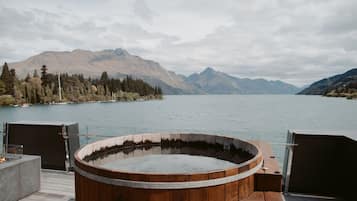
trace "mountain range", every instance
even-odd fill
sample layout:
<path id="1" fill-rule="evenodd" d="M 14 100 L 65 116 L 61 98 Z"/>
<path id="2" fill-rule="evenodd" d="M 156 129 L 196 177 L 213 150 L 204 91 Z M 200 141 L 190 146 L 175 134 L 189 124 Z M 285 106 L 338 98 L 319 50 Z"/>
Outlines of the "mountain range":
<path id="1" fill-rule="evenodd" d="M 300 90 L 296 86 L 279 81 L 270 81 L 263 79 L 255 79 L 239 78 L 231 76 L 225 73 L 216 71 L 212 68 L 209 67 L 200 73 L 195 73 L 191 75 L 186 78 L 186 82 L 194 86 L 200 90 L 208 94 L 295 94 Z"/>
<path id="2" fill-rule="evenodd" d="M 195 73 L 189 76 L 179 75 L 162 67 L 159 63 L 151 60 L 144 59 L 138 56 L 132 55 L 122 48 L 98 51 L 78 50 L 68 51 L 47 51 L 29 58 L 23 61 L 11 63 L 8 66 L 15 69 L 18 76 L 23 77 L 37 69 L 39 70 L 42 65 L 46 65 L 50 72 L 54 73 L 58 72 L 75 74 L 82 74 L 85 76 L 97 77 L 104 71 L 114 77 L 121 77 L 129 75 L 133 77 L 142 79 L 152 85 L 156 86 L 160 86 L 165 94 L 293 94 L 298 92 L 299 88 L 287 83 L 280 81 L 270 81 L 263 79 L 255 79 L 239 78 L 231 76 L 225 73 L 216 71 L 212 68 L 207 68 L 200 73 Z"/>
<path id="3" fill-rule="evenodd" d="M 336 96 L 344 96 L 349 97 L 350 95 L 355 96 L 357 95 L 357 68 L 348 71 L 342 74 L 340 74 L 327 78 L 325 78 L 316 82 L 315 82 L 305 89 L 298 93 L 298 94 L 309 95 L 315 95 Z"/>

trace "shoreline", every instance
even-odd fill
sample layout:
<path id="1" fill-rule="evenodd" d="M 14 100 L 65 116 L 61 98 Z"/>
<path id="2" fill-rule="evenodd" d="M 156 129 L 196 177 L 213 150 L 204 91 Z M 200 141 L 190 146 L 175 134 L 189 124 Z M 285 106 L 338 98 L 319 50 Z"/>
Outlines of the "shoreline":
<path id="1" fill-rule="evenodd" d="M 322 96 L 328 97 L 343 98 L 345 98 L 349 100 L 357 100 L 357 92 L 355 93 L 340 93 L 334 92 L 330 92 L 325 95 Z"/>
<path id="2" fill-rule="evenodd" d="M 98 103 L 108 103 L 127 102 L 138 102 L 156 100 L 161 100 L 163 99 L 163 95 L 149 95 L 151 96 L 147 96 L 131 97 L 132 98 L 124 97 L 116 99 L 103 98 L 99 98 L 99 100 L 95 100 L 75 101 L 57 101 L 42 103 L 37 103 L 33 104 L 24 102 L 23 103 L 13 104 L 6 104 L 0 105 L 0 109 L 2 107 L 23 107 L 23 108 L 32 106 L 33 105 L 37 106 L 48 105 L 60 105 L 79 104 Z"/>

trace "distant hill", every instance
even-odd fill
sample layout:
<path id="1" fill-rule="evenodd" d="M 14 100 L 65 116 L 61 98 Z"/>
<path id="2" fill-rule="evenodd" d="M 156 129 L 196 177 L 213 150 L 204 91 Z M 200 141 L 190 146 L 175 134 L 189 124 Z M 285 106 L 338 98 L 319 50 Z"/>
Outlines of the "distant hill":
<path id="1" fill-rule="evenodd" d="M 198 74 L 198 73 L 193 74 L 186 78 L 186 82 L 190 83 L 199 89 L 209 94 L 293 94 L 297 93 L 300 89 L 293 85 L 289 84 L 279 81 L 270 81 L 263 79 L 255 79 L 239 78 L 231 76 L 222 72 L 215 71 L 215 70 L 209 67 L 205 69 L 205 70 Z"/>
<path id="2" fill-rule="evenodd" d="M 118 48 L 113 50 L 91 51 L 77 49 L 73 51 L 56 52 L 52 51 L 44 52 L 38 55 L 33 56 L 23 61 L 9 64 L 10 68 L 15 68 L 18 75 L 22 77 L 25 77 L 27 73 L 32 73 L 35 69 L 39 69 L 42 65 L 46 65 L 50 72 L 57 73 L 55 72 L 83 74 L 85 76 L 97 76 L 101 74 L 101 72 L 106 71 L 110 76 L 123 75 L 130 75 L 134 77 L 140 78 L 153 85 L 159 85 L 165 94 L 197 93 L 194 88 L 186 83 L 182 77 L 161 67 L 159 63 L 149 60 L 143 59 L 137 56 L 129 54 L 126 50 Z"/>
<path id="3" fill-rule="evenodd" d="M 299 94 L 310 95 L 315 95 L 336 96 L 346 96 L 348 97 L 357 96 L 357 68 L 348 71 L 344 73 L 320 80 L 312 84 L 307 88 L 298 93 Z"/>

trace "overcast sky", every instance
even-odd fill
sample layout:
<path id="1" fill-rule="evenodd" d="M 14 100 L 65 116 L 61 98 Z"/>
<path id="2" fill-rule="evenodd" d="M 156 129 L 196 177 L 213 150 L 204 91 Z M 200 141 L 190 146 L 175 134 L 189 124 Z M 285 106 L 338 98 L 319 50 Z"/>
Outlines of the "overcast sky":
<path id="1" fill-rule="evenodd" d="M 0 0 L 0 62 L 20 61 L 44 51 L 66 51 L 76 49 L 100 50 L 104 49 L 123 48 L 136 55 L 157 61 L 165 68 L 185 75 L 203 70 L 207 66 L 240 77 L 278 79 L 301 86 L 333 74 L 340 73 L 357 66 L 357 0 L 195 0 L 64 0 L 60 1 L 48 0 Z"/>

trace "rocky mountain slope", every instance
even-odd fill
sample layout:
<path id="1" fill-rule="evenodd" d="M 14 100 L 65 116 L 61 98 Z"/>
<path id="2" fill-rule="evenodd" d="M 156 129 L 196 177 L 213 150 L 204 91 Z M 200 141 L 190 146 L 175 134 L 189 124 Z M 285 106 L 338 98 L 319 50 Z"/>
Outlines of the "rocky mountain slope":
<path id="1" fill-rule="evenodd" d="M 164 94 L 276 94 L 295 93 L 299 90 L 295 86 L 279 81 L 269 81 L 262 79 L 244 79 L 233 77 L 224 73 L 216 71 L 209 67 L 204 71 L 198 74 L 196 73 L 186 77 L 164 69 L 160 64 L 154 61 L 141 58 L 141 57 L 129 54 L 126 50 L 118 48 L 119 49 L 98 51 L 78 50 L 57 52 L 49 51 L 33 56 L 23 61 L 8 64 L 10 68 L 15 68 L 18 76 L 24 78 L 27 73 L 32 73 L 35 69 L 39 70 L 42 65 L 46 65 L 49 72 L 53 73 L 57 72 L 75 74 L 82 74 L 85 76 L 97 77 L 105 70 L 109 75 L 116 78 L 130 75 L 134 77 L 142 79 L 152 85 L 161 87 Z"/>
<path id="2" fill-rule="evenodd" d="M 18 75 L 22 77 L 26 76 L 27 73 L 32 73 L 35 69 L 39 69 L 42 65 L 46 65 L 50 72 L 59 72 L 78 73 L 88 76 L 99 76 L 103 71 L 107 71 L 109 75 L 113 76 L 126 75 L 131 75 L 134 77 L 140 78 L 153 85 L 159 85 L 163 90 L 165 94 L 197 93 L 194 88 L 186 83 L 180 76 L 161 67 L 159 63 L 149 60 L 143 59 L 137 56 L 129 54 L 126 50 L 118 48 L 119 49 L 111 50 L 95 51 L 79 50 L 60 52 L 44 52 L 38 55 L 33 56 L 23 61 L 9 64 L 10 68 L 15 68 Z"/>
<path id="3" fill-rule="evenodd" d="M 293 94 L 298 92 L 299 88 L 289 84 L 279 81 L 270 81 L 263 79 L 255 79 L 239 78 L 231 76 L 222 72 L 218 72 L 211 68 L 207 68 L 199 74 L 195 73 L 185 79 L 189 83 L 208 94 Z"/>
<path id="4" fill-rule="evenodd" d="M 312 84 L 308 87 L 300 92 L 299 93 L 299 94 L 310 95 L 315 95 L 336 96 L 344 96 L 352 98 L 355 96 L 357 97 L 357 68 L 348 71 L 344 73 L 320 80 Z"/>

